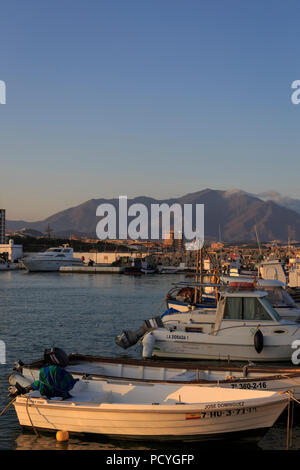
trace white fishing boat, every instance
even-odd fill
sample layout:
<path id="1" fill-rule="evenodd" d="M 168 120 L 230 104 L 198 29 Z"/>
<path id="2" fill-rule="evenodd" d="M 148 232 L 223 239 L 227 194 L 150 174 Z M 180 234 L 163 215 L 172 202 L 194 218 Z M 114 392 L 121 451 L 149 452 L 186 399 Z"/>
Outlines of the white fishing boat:
<path id="1" fill-rule="evenodd" d="M 216 312 L 209 309 L 189 312 L 189 317 L 185 323 L 180 322 L 180 312 L 177 318 L 175 313 L 165 327 L 158 326 L 144 333 L 143 341 L 143 357 L 149 357 L 153 356 L 178 358 L 228 360 L 269 362 L 290 361 L 293 351 L 292 346 L 295 340 L 300 340 L 300 324 L 280 319 L 279 315 L 267 300 L 267 292 L 256 291 L 240 291 L 234 292 L 226 291 L 221 293 Z"/>
<path id="2" fill-rule="evenodd" d="M 160 441 L 165 440 L 189 440 L 193 441 L 231 437 L 241 438 L 245 435 L 254 434 L 258 436 L 272 426 L 288 404 L 288 395 L 269 391 L 235 390 L 224 389 L 219 387 L 209 388 L 190 385 L 139 383 L 122 383 L 110 380 L 93 381 L 79 380 L 71 391 L 72 397 L 65 400 L 43 398 L 38 391 L 16 397 L 14 404 L 20 426 L 54 431 L 66 430 L 72 433 L 84 433 L 105 435 L 109 437 Z"/>
<path id="3" fill-rule="evenodd" d="M 88 380 L 111 379 L 117 379 L 123 381 L 147 382 L 158 383 L 194 384 L 199 386 L 233 388 L 241 389 L 278 391 L 293 390 L 295 399 L 300 400 L 300 370 L 295 366 L 264 366 L 252 365 L 240 366 L 232 364 L 214 365 L 196 362 L 185 363 L 181 362 L 158 361 L 127 358 L 117 358 L 72 354 L 68 357 L 69 363 L 65 368 L 75 378 Z M 12 375 L 14 383 L 19 380 L 19 373 L 29 381 L 23 384 L 25 386 L 38 379 L 40 369 L 48 363 L 43 359 L 29 364 L 16 364 L 15 371 Z"/>
<path id="4" fill-rule="evenodd" d="M 64 246 L 50 248 L 44 252 L 39 252 L 32 256 L 24 257 L 22 261 L 26 269 L 31 272 L 40 271 L 59 271 L 60 267 L 67 266 L 83 266 L 82 260 L 73 256 L 74 253 L 72 248 L 68 245 L 62 245 Z"/>

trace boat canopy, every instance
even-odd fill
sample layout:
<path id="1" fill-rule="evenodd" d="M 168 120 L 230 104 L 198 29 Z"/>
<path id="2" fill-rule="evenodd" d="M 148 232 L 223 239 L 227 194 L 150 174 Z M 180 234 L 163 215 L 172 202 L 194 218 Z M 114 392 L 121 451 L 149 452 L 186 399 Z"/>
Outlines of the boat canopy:
<path id="1" fill-rule="evenodd" d="M 242 321 L 274 321 L 279 322 L 280 318 L 278 314 L 266 299 L 268 294 L 266 292 L 256 291 L 246 291 L 240 292 L 223 292 L 221 298 L 218 303 L 216 313 L 216 317 L 214 329 L 214 336 L 218 333 L 223 320 Z"/>

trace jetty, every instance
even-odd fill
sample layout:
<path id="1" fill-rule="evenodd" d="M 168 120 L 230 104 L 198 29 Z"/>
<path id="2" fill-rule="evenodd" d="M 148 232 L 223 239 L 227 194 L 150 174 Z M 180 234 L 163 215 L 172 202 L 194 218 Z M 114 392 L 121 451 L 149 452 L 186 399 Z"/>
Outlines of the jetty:
<path id="1" fill-rule="evenodd" d="M 97 273 L 101 274 L 105 273 L 110 274 L 120 274 L 124 272 L 125 267 L 121 266 L 64 266 L 60 267 L 59 271 L 63 273 L 80 273 L 93 274 Z"/>

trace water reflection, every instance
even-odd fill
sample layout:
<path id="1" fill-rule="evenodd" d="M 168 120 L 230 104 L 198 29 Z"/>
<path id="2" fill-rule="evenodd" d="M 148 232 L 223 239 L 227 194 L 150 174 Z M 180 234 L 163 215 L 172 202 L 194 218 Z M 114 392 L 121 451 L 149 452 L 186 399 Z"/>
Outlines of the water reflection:
<path id="1" fill-rule="evenodd" d="M 191 452 L 197 450 L 207 451 L 215 449 L 217 444 L 218 449 L 236 448 L 238 441 L 230 441 L 226 440 L 222 441 L 201 442 L 156 442 L 120 440 L 115 440 L 99 436 L 90 438 L 86 436 L 71 436 L 67 442 L 57 442 L 54 433 L 43 434 L 39 433 L 39 437 L 29 431 L 23 431 L 15 440 L 16 450 L 104 450 L 108 451 L 135 450 L 169 451 L 174 453 L 179 452 Z M 254 441 L 238 442 L 239 450 L 260 450 L 261 447 Z"/>
<path id="2" fill-rule="evenodd" d="M 1 324 L 0 339 L 7 343 L 7 364 L 0 367 L 0 412 L 7 403 L 7 378 L 13 366 L 13 361 L 21 359 L 26 363 L 41 357 L 46 347 L 55 346 L 61 347 L 69 353 L 78 351 L 83 353 L 119 357 L 141 357 L 140 345 L 125 351 L 117 347 L 114 340 L 116 334 L 127 328 L 134 329 L 139 328 L 145 319 L 157 315 L 164 307 L 163 300 L 172 283 L 186 280 L 183 276 L 174 275 L 140 278 L 117 275 L 73 275 L 54 273 L 38 273 L 31 275 L 21 271 L 1 273 L 0 286 L 0 316 Z M 0 419 L 0 449 L 77 449 L 120 450 L 131 449 L 140 450 L 144 449 L 181 451 L 194 449 L 205 450 L 210 446 L 215 449 L 216 444 L 205 443 L 177 444 L 120 441 L 94 437 L 90 439 L 72 436 L 67 443 L 57 443 L 54 434 L 45 434 L 38 438 L 33 433 L 21 431 L 14 409 L 10 408 Z M 281 422 L 276 424 L 257 445 L 238 443 L 239 448 L 272 449 L 286 449 L 286 417 Z M 295 426 L 293 448 L 300 448 L 300 427 Z M 236 448 L 236 441 L 217 443 L 218 448 Z M 300 422 L 296 417 L 295 424 Z"/>

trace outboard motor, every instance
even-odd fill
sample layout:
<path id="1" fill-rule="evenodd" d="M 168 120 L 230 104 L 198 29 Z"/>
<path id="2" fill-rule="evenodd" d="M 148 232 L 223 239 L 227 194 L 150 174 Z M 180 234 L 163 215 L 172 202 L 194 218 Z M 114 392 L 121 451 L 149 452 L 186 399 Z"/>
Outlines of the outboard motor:
<path id="1" fill-rule="evenodd" d="M 16 393 L 23 394 L 27 387 L 28 387 L 32 384 L 33 380 L 27 379 L 29 378 L 23 376 L 20 372 L 16 371 L 9 376 L 8 380 L 10 384 L 9 391 L 9 396 L 15 396 Z"/>
<path id="2" fill-rule="evenodd" d="M 148 332 L 155 328 L 164 327 L 163 323 L 160 317 L 156 317 L 149 320 L 145 320 L 142 326 L 137 331 L 124 330 L 122 334 L 116 336 L 115 341 L 117 345 L 124 349 L 126 349 L 136 344 L 140 338 L 141 338 Z"/>
<path id="3" fill-rule="evenodd" d="M 68 355 L 61 349 L 59 348 L 54 348 L 56 347 L 49 349 L 45 349 L 44 354 L 44 359 L 45 363 L 49 363 L 53 365 L 57 365 L 63 368 L 67 366 L 69 363 Z"/>
<path id="4" fill-rule="evenodd" d="M 9 376 L 8 380 L 10 384 L 10 385 L 15 386 L 17 382 L 18 383 L 24 388 L 30 385 L 33 381 L 33 379 L 31 380 L 24 376 L 18 372 L 14 372 Z"/>
<path id="5" fill-rule="evenodd" d="M 258 329 L 255 334 L 254 337 L 254 344 L 255 350 L 259 353 L 263 350 L 264 342 L 264 340 L 263 333 Z"/>
<path id="6" fill-rule="evenodd" d="M 13 370 L 14 370 L 21 373 L 22 374 L 24 363 L 20 360 L 14 362 Z"/>

